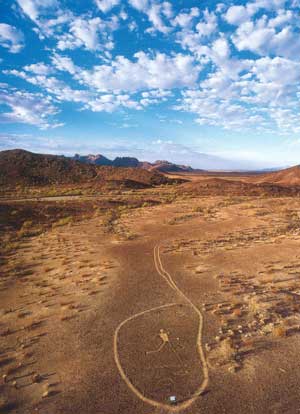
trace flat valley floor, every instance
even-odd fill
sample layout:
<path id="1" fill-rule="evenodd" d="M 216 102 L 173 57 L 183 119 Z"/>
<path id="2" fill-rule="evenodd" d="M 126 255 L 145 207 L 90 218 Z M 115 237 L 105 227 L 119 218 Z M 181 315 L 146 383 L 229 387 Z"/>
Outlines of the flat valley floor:
<path id="1" fill-rule="evenodd" d="M 24 414 L 158 414 L 176 412 L 188 414 L 249 413 L 300 413 L 300 243 L 300 198 L 234 197 L 208 197 L 179 197 L 172 202 L 128 210 L 117 219 L 114 226 L 131 237 L 119 237 L 117 232 L 108 232 L 100 216 L 96 216 L 49 229 L 39 235 L 22 239 L 17 248 L 5 254 L 1 269 L 0 290 L 0 412 Z"/>

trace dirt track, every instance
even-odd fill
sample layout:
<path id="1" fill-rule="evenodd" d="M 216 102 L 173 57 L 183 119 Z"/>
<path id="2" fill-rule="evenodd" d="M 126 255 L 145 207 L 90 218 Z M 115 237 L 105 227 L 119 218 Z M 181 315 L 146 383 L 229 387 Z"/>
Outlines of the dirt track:
<path id="1" fill-rule="evenodd" d="M 159 275 L 166 281 L 170 288 L 174 290 L 181 299 L 188 304 L 197 315 L 199 319 L 199 325 L 197 334 L 196 345 L 198 351 L 201 367 L 199 367 L 199 372 L 203 369 L 203 380 L 201 377 L 201 383 L 193 393 L 179 402 L 173 407 L 165 402 L 151 399 L 144 395 L 134 386 L 132 381 L 126 374 L 121 363 L 118 350 L 118 336 L 121 329 L 129 322 L 144 315 L 176 306 L 176 303 L 169 304 L 158 306 L 136 314 L 124 320 L 118 327 L 115 332 L 114 339 L 114 358 L 119 371 L 122 378 L 130 390 L 142 401 L 154 407 L 166 410 L 172 412 L 178 412 L 191 406 L 195 400 L 201 396 L 205 390 L 208 384 L 208 369 L 203 348 L 202 340 L 203 322 L 203 317 L 200 311 L 178 287 L 174 282 L 171 276 L 163 267 L 160 254 L 160 246 L 155 246 L 154 251 L 154 259 L 155 267 Z M 175 384 L 174 391 L 176 391 L 176 384 Z M 189 341 L 193 342 L 192 337 Z M 185 381 L 189 381 L 187 377 Z"/>

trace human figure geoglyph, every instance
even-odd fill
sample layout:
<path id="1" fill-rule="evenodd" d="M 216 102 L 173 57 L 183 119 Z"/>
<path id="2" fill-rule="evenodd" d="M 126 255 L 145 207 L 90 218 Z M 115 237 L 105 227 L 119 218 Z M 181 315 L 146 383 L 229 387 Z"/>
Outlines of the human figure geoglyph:
<path id="1" fill-rule="evenodd" d="M 151 351 L 147 351 L 146 354 L 151 354 L 160 352 L 167 344 L 169 347 L 175 355 L 181 365 L 184 365 L 181 359 L 174 348 L 169 337 L 169 333 L 164 330 L 165 329 L 160 329 L 158 336 L 159 336 L 162 341 L 162 342 L 158 349 Z M 178 340 L 180 339 L 178 338 L 177 338 Z"/>
<path id="2" fill-rule="evenodd" d="M 147 351 L 146 354 L 148 354 L 160 352 L 163 347 L 168 343 L 170 343 L 168 334 L 164 329 L 160 329 L 159 336 L 161 338 L 162 342 L 158 349 L 151 351 Z"/>

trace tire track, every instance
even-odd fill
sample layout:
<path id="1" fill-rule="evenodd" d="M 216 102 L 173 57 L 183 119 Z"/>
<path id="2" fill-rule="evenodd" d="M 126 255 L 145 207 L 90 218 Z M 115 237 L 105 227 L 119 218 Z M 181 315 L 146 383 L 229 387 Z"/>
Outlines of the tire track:
<path id="1" fill-rule="evenodd" d="M 128 387 L 137 398 L 153 407 L 162 409 L 168 412 L 178 412 L 191 406 L 200 395 L 203 394 L 207 387 L 209 382 L 208 367 L 202 344 L 203 324 L 203 317 L 200 311 L 186 295 L 181 291 L 173 280 L 169 272 L 166 271 L 163 266 L 160 255 L 160 248 L 157 244 L 154 248 L 154 262 L 156 270 L 160 276 L 164 279 L 171 289 L 173 289 L 193 310 L 197 314 L 199 322 L 196 345 L 203 372 L 203 380 L 202 382 L 192 396 L 175 406 L 172 406 L 147 397 L 132 383 L 122 366 L 118 350 L 118 339 L 120 330 L 129 322 L 146 314 L 162 309 L 180 305 L 177 303 L 171 303 L 149 309 L 135 314 L 126 319 L 119 324 L 115 331 L 113 341 L 113 349 L 115 362 L 121 377 Z"/>

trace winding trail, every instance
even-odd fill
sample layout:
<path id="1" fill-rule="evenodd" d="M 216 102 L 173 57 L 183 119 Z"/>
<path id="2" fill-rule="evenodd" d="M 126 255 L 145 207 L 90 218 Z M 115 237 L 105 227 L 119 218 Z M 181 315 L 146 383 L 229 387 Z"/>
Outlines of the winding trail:
<path id="1" fill-rule="evenodd" d="M 159 275 L 166 281 L 170 288 L 174 290 L 192 309 L 197 314 L 199 323 L 196 344 L 198 354 L 201 362 L 201 366 L 203 373 L 203 379 L 199 386 L 191 397 L 181 402 L 175 406 L 163 403 L 147 397 L 131 382 L 122 366 L 118 350 L 118 339 L 120 330 L 129 322 L 146 314 L 159 310 L 180 305 L 179 303 L 171 303 L 149 309 L 145 311 L 135 314 L 121 322 L 116 329 L 114 334 L 113 345 L 114 357 L 116 365 L 122 378 L 130 390 L 135 394 L 137 398 L 153 407 L 162 409 L 168 412 L 179 412 L 191 406 L 200 395 L 204 393 L 208 385 L 209 379 L 208 367 L 202 343 L 203 327 L 203 317 L 199 309 L 193 303 L 177 286 L 169 273 L 164 269 L 160 255 L 160 246 L 156 245 L 154 248 L 154 261 L 155 267 Z"/>

